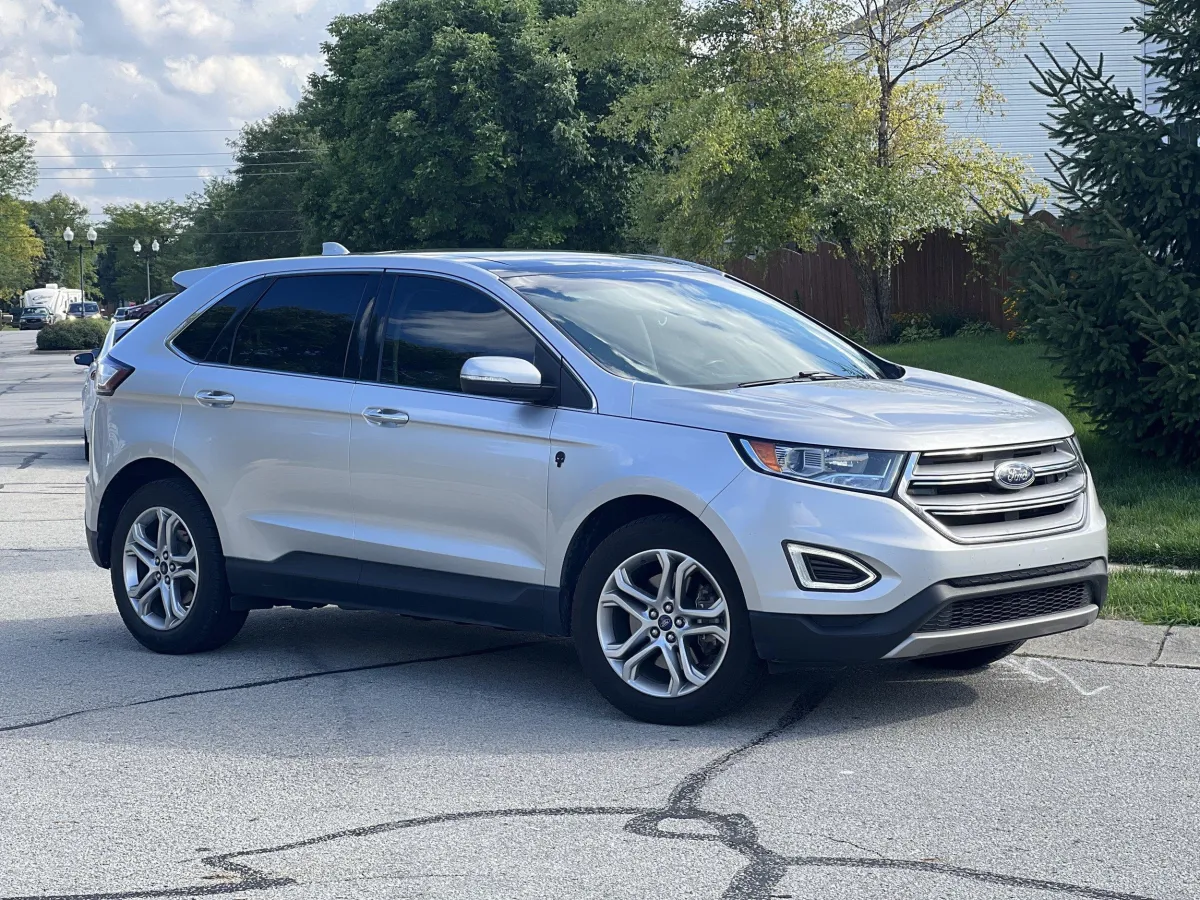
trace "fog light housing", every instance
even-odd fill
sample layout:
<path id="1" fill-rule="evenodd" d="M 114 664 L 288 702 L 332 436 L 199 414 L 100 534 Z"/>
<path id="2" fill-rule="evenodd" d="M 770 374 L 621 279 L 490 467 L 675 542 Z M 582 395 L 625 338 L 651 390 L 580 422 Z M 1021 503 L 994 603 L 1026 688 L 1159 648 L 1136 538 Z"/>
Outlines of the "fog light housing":
<path id="1" fill-rule="evenodd" d="M 880 578 L 879 574 L 864 563 L 843 553 L 820 547 L 786 541 L 783 545 L 797 583 L 803 590 L 847 592 L 860 591 L 876 583 Z"/>

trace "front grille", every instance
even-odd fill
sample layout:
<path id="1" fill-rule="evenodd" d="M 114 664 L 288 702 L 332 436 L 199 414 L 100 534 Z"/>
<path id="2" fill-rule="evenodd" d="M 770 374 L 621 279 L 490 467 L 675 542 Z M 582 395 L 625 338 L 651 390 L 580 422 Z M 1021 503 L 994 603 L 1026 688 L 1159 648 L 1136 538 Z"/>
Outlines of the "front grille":
<path id="1" fill-rule="evenodd" d="M 1097 561 L 1093 559 L 1084 560 L 1042 567 L 951 579 L 948 583 L 954 587 L 973 587 L 1038 578 L 1067 573 L 1087 568 Z"/>
<path id="2" fill-rule="evenodd" d="M 1082 582 L 1004 595 L 959 600 L 948 604 L 919 628 L 918 632 L 937 632 L 976 627 L 1049 615 L 1080 608 L 1093 603 L 1090 583 Z"/>
<path id="3" fill-rule="evenodd" d="M 1082 525 L 1086 512 L 1087 474 L 1073 440 L 1066 438 L 1045 443 L 919 453 L 911 459 L 898 495 L 935 528 L 960 543 L 981 543 L 1020 539 L 1071 530 Z M 998 463 L 1013 460 L 1029 464 L 1035 476 L 1032 484 L 1017 491 L 998 486 L 992 475 Z"/>

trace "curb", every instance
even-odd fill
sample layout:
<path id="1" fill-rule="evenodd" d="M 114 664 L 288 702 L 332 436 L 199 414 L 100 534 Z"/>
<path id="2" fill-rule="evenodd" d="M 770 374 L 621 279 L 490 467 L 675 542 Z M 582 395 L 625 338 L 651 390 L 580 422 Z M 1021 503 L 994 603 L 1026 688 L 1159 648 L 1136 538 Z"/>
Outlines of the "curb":
<path id="1" fill-rule="evenodd" d="M 29 355 L 43 355 L 66 354 L 77 354 L 83 352 L 87 352 L 94 348 L 63 350 L 43 350 L 34 348 L 34 349 L 29 351 Z"/>
<path id="2" fill-rule="evenodd" d="M 1101 619 L 1082 629 L 1029 640 L 1016 655 L 1149 667 L 1200 669 L 1200 627 L 1186 626 L 1157 626 L 1119 620 Z"/>

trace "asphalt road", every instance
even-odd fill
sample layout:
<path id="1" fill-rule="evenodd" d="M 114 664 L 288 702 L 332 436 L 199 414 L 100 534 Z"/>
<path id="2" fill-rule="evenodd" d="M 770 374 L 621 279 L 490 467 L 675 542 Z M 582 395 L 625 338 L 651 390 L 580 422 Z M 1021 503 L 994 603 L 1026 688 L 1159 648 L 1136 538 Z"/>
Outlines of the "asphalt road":
<path id="1" fill-rule="evenodd" d="M 234 643 L 214 654 L 183 658 L 155 657 L 128 637 L 114 610 L 106 572 L 93 567 L 83 546 L 80 371 L 67 356 L 33 356 L 33 334 L 0 332 L 0 900 L 18 897 L 123 898 L 225 896 L 251 898 L 802 898 L 806 900 L 1195 898 L 1200 895 L 1200 671 L 1022 658 L 967 677 L 941 678 L 908 666 L 781 675 L 736 716 L 701 728 L 675 729 L 633 723 L 607 706 L 586 683 L 566 641 L 341 610 L 257 612 Z"/>

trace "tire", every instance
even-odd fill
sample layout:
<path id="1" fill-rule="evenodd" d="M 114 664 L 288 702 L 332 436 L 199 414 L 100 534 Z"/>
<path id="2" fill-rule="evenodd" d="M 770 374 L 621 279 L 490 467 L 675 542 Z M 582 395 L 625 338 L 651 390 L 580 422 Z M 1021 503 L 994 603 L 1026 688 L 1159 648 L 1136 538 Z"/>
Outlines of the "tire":
<path id="1" fill-rule="evenodd" d="M 1012 654 L 1024 644 L 1024 640 L 1004 644 L 918 658 L 913 660 L 916 664 L 929 668 L 944 670 L 970 671 L 984 668 Z"/>
<path id="2" fill-rule="evenodd" d="M 86 461 L 90 461 L 90 443 L 85 433 L 83 441 L 84 459 Z"/>
<path id="3" fill-rule="evenodd" d="M 742 589 L 731 563 L 716 539 L 699 525 L 681 516 L 665 514 L 647 517 L 622 526 L 602 541 L 586 560 L 575 587 L 572 608 L 572 631 L 581 666 L 600 694 L 616 708 L 635 719 L 656 724 L 691 725 L 717 718 L 735 708 L 759 683 L 766 667 L 755 651 Z M 669 561 L 672 587 L 681 568 L 685 572 L 682 602 L 676 605 L 670 597 L 650 596 L 657 588 L 646 576 L 662 581 L 661 550 Z M 614 653 L 619 646 L 630 648 L 616 660 L 621 668 L 646 650 L 627 680 L 616 669 L 605 652 L 606 644 Z M 639 595 L 653 602 L 637 601 L 638 594 L 611 590 L 619 567 L 636 586 L 646 586 Z M 699 684 L 683 670 L 685 665 L 704 682 Z M 706 627 L 710 634 L 690 634 L 696 627 Z M 601 600 L 615 593 L 622 603 Z M 724 628 L 724 642 L 711 630 Z M 668 634 L 676 634 L 674 642 L 668 645 Z M 675 674 L 668 668 L 668 652 Z M 683 632 L 675 623 L 684 621 Z M 669 615 L 665 603 L 673 603 Z"/>
<path id="4" fill-rule="evenodd" d="M 164 479 L 144 485 L 129 498 L 118 517 L 110 551 L 110 569 L 117 608 L 128 630 L 139 643 L 158 654 L 186 654 L 213 650 L 229 642 L 244 625 L 248 612 L 232 610 L 223 554 L 217 529 L 205 501 L 190 484 L 180 479 Z M 159 561 L 158 551 L 150 552 L 151 537 L 158 535 L 157 547 L 162 549 L 165 526 L 171 526 L 165 544 L 176 563 L 159 563 L 157 575 L 146 563 L 147 559 Z M 143 598 L 142 612 L 131 597 L 130 580 L 150 586 L 139 594 Z M 174 601 L 168 609 L 160 582 L 170 582 L 174 574 Z M 135 541 L 138 550 L 125 551 L 136 522 L 142 542 Z"/>

